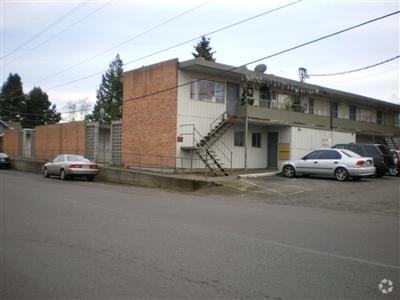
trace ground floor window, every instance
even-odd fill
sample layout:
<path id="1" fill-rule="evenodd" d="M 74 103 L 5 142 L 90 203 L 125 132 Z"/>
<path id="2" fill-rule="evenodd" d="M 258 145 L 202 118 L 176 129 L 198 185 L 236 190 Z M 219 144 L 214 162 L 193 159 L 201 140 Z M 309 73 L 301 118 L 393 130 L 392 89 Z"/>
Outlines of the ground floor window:
<path id="1" fill-rule="evenodd" d="M 261 148 L 261 133 L 253 133 L 252 136 L 252 147 L 259 148 Z"/>
<path id="2" fill-rule="evenodd" d="M 234 133 L 234 146 L 243 147 L 244 145 L 244 132 L 242 131 L 238 131 Z"/>

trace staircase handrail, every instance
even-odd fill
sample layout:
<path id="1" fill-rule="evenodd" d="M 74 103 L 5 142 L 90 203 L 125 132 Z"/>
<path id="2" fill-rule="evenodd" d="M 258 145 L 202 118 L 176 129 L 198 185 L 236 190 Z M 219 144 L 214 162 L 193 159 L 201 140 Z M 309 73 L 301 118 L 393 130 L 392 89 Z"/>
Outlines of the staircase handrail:
<path id="1" fill-rule="evenodd" d="M 223 121 L 227 119 L 228 118 L 224 118 L 228 116 L 227 112 L 226 111 L 224 112 L 215 119 L 210 125 L 210 132 L 217 126 L 214 126 L 214 124 L 220 121 Z"/>
<path id="2" fill-rule="evenodd" d="M 230 153 L 230 157 L 222 150 L 218 146 L 217 144 L 210 145 L 201 133 L 196 129 L 195 124 L 191 123 L 187 123 L 189 124 L 181 124 L 180 127 L 189 126 L 193 127 L 192 128 L 192 133 L 181 133 L 181 135 L 193 135 L 193 147 L 198 146 L 196 147 L 200 147 L 202 151 L 206 151 L 208 150 L 199 143 L 202 139 L 204 142 L 209 148 L 214 147 L 221 153 L 230 164 L 230 169 L 232 169 L 232 159 L 233 153 L 227 145 L 221 140 L 219 140 L 224 146 L 228 151 Z M 196 137 L 196 133 L 200 138 L 199 141 Z"/>

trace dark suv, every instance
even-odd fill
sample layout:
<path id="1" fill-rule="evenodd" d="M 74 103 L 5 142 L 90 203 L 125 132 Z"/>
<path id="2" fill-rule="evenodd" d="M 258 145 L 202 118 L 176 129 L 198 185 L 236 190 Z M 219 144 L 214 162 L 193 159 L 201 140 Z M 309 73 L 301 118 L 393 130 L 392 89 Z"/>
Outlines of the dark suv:
<path id="1" fill-rule="evenodd" d="M 388 167 L 387 168 L 388 173 L 390 169 L 395 167 L 394 155 L 390 149 L 390 148 L 383 144 L 376 144 L 376 146 L 380 149 L 383 154 L 386 167 Z"/>
<path id="2" fill-rule="evenodd" d="M 372 157 L 374 162 L 374 166 L 376 167 L 376 175 L 377 177 L 381 177 L 385 174 L 388 169 L 388 167 L 385 163 L 384 156 L 382 152 L 377 145 L 373 144 L 360 144 L 351 143 L 347 144 L 338 144 L 332 147 L 332 148 L 343 149 L 347 149 L 352 151 L 364 157 Z"/>

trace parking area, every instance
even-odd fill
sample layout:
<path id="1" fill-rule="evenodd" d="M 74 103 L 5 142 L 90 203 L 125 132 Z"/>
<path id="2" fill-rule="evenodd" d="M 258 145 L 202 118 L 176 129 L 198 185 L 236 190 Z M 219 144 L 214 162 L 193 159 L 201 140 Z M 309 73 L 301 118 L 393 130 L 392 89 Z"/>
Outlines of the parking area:
<path id="1" fill-rule="evenodd" d="M 365 178 L 357 182 L 351 180 L 343 182 L 328 178 L 305 177 L 287 178 L 277 174 L 273 176 L 241 179 L 226 181 L 223 188 L 226 192 L 230 192 L 234 198 L 239 197 L 246 200 L 272 204 L 312 207 L 364 213 L 370 213 L 397 216 L 400 214 L 400 177 L 385 176 L 381 178 Z"/>

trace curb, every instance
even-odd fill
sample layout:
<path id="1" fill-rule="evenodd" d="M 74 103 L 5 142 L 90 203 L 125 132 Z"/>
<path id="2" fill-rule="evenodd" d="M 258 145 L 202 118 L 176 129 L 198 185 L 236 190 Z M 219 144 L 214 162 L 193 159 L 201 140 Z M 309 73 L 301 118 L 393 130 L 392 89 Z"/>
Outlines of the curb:
<path id="1" fill-rule="evenodd" d="M 238 175 L 237 178 L 238 179 L 258 178 L 259 177 L 269 177 L 274 176 L 280 173 L 281 172 L 277 171 L 276 172 L 258 173 L 252 174 L 248 174 Z"/>

